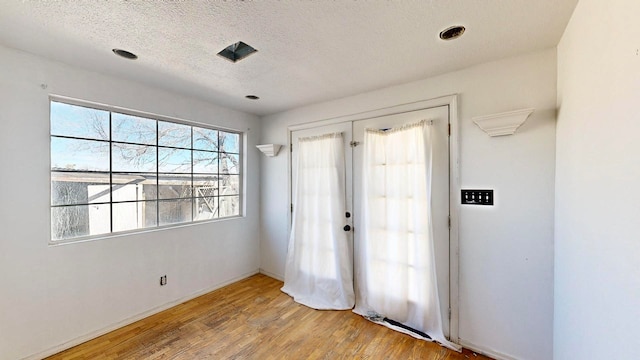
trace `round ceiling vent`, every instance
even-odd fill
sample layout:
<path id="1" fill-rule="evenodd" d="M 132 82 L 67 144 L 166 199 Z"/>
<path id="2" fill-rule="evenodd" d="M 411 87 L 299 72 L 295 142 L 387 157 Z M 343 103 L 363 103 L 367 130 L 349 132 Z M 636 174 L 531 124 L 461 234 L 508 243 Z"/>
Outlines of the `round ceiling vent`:
<path id="1" fill-rule="evenodd" d="M 452 40 L 457 38 L 461 36 L 465 31 L 466 30 L 464 26 L 452 26 L 440 32 L 439 37 L 443 40 Z"/>
<path id="2" fill-rule="evenodd" d="M 128 51 L 120 49 L 112 49 L 112 50 L 115 54 L 124 58 L 134 60 L 138 58 L 138 56 Z"/>

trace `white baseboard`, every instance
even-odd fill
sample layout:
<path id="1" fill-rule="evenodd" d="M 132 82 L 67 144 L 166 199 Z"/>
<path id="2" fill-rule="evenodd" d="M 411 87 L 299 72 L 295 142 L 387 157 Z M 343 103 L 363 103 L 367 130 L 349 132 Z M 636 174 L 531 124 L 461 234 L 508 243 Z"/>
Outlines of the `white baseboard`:
<path id="1" fill-rule="evenodd" d="M 490 357 L 497 360 L 519 360 L 516 358 L 502 353 L 498 351 L 474 344 L 470 342 L 466 341 L 460 338 L 458 343 L 467 349 L 477 353 L 483 355 Z"/>
<path id="2" fill-rule="evenodd" d="M 37 360 L 42 359 L 93 339 L 130 324 L 148 317 L 205 294 L 231 284 L 247 278 L 261 272 L 259 269 L 255 270 L 217 284 L 211 287 L 205 288 L 178 299 L 151 309 L 142 313 L 138 314 L 85 335 L 76 338 L 38 353 L 23 358 L 23 360 Z"/>
<path id="3" fill-rule="evenodd" d="M 115 323 L 98 330 L 71 340 L 48 349 L 26 357 L 22 360 L 39 360 L 55 354 L 103 335 L 120 328 L 153 315 L 210 292 L 260 273 L 280 281 L 284 281 L 283 277 L 277 274 L 262 269 L 258 269 L 198 291 L 178 299 Z M 458 343 L 465 348 L 473 351 L 477 353 L 491 357 L 497 360 L 517 360 L 516 358 L 482 346 L 460 339 Z"/>
<path id="4" fill-rule="evenodd" d="M 281 276 L 271 272 L 265 270 L 261 268 L 259 271 L 260 273 L 275 279 L 280 281 L 284 281 L 284 278 Z"/>

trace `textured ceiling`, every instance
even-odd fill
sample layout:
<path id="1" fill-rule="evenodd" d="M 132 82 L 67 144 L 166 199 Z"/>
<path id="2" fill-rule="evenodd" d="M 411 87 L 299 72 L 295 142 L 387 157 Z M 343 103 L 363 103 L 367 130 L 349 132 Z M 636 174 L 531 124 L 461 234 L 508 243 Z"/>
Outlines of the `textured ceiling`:
<path id="1" fill-rule="evenodd" d="M 345 0 L 287 1 L 123 1 L 87 0 L 45 1 L 3 0 L 0 10 L 0 44 L 87 69 L 128 78 L 255 114 L 262 115 L 428 77 L 492 60 L 552 47 L 558 42 L 578 0 L 448 0 L 394 1 L 382 0 L 360 1 Z M 235 64 L 215 55 L 224 47 L 241 40 L 251 45 L 259 51 Z M 447 42 L 438 39 L 438 32 L 454 24 L 463 25 L 468 29 L 460 39 Z M 110 51 L 114 48 L 125 49 L 139 55 L 139 60 L 131 61 L 117 57 Z M 243 97 L 250 93 L 262 98 L 254 102 Z"/>

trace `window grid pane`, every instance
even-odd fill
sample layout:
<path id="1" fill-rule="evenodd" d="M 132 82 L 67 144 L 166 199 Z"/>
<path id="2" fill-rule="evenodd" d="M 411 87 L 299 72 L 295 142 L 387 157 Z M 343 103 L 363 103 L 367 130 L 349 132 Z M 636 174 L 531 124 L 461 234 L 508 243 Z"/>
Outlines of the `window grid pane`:
<path id="1" fill-rule="evenodd" d="M 98 235 L 229 217 L 240 216 L 240 134 L 105 110 L 51 101 L 51 237 L 53 241 L 70 240 Z"/>

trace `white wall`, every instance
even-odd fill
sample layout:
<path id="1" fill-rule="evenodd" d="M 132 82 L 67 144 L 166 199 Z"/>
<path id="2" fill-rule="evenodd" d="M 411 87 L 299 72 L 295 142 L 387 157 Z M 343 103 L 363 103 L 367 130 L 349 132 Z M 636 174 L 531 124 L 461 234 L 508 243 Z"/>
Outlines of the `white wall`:
<path id="1" fill-rule="evenodd" d="M 259 267 L 259 218 L 258 151 L 254 148 L 260 132 L 260 124 L 257 117 L 139 84 L 73 68 L 5 48 L 0 46 L 0 165 L 1 173 L 0 202 L 0 359 L 16 359 L 36 354 L 45 354 L 57 346 L 197 293 L 256 272 Z M 49 246 L 50 231 L 49 132 L 48 97 L 50 93 L 247 131 L 247 152 L 246 217 L 184 227 L 59 246 Z M 159 287 L 159 277 L 165 273 L 168 277 L 168 286 Z"/>
<path id="2" fill-rule="evenodd" d="M 556 80 L 556 54 L 554 49 L 485 64 L 436 77 L 333 101 L 304 107 L 263 118 L 263 143 L 287 144 L 287 129 L 289 125 L 336 117 L 456 93 L 460 94 L 459 101 L 461 152 L 461 183 L 464 188 L 495 188 L 496 207 L 463 206 L 461 210 L 460 237 L 460 336 L 464 344 L 490 351 L 495 355 L 525 359 L 550 359 L 552 354 L 553 274 L 553 231 Z M 287 243 L 287 214 L 289 207 L 287 200 L 287 159 L 289 152 L 285 149 L 277 157 L 263 159 L 261 165 L 261 211 L 262 215 L 261 268 L 266 273 L 283 278 Z M 473 117 L 529 107 L 537 109 L 514 136 L 490 138 L 470 121 Z"/>
<path id="3" fill-rule="evenodd" d="M 640 233 L 640 110 L 640 41 L 640 3 L 636 0 L 612 0 L 606 1 L 580 0 L 558 48 L 558 101 L 556 201 L 554 359 L 637 359 L 640 340 Z"/>

